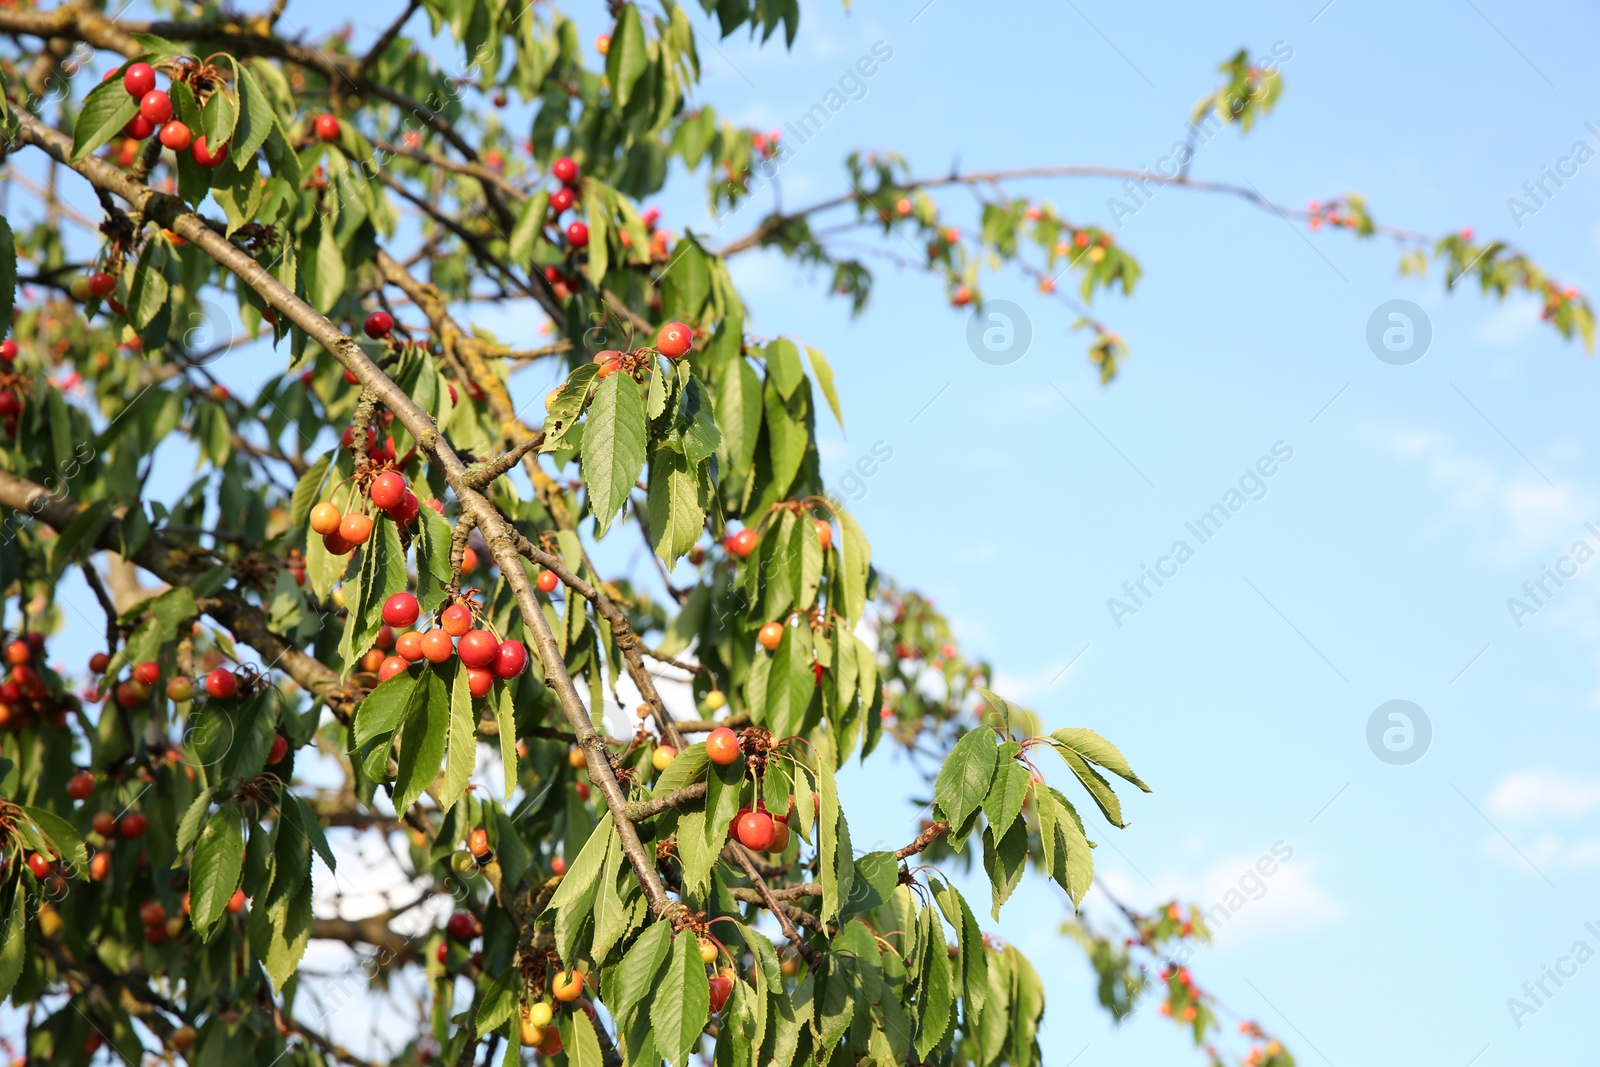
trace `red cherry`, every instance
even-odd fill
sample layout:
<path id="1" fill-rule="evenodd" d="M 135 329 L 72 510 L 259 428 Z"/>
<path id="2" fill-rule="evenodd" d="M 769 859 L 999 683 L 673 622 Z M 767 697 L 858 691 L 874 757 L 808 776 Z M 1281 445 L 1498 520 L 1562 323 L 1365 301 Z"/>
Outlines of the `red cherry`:
<path id="1" fill-rule="evenodd" d="M 553 593 L 560 583 L 558 576 L 552 571 L 542 569 L 536 580 L 537 589 L 546 594 Z"/>
<path id="2" fill-rule="evenodd" d="M 409 661 L 401 656 L 396 655 L 384 658 L 379 666 L 377 673 L 380 683 L 398 674 L 404 673 L 409 668 Z"/>
<path id="3" fill-rule="evenodd" d="M 407 488 L 405 478 L 395 471 L 384 471 L 373 480 L 369 489 L 369 496 L 375 506 L 387 510 L 400 504 Z"/>
<path id="4" fill-rule="evenodd" d="M 484 668 L 490 665 L 496 657 L 500 642 L 488 630 L 477 629 L 469 631 L 460 638 L 458 653 L 463 663 L 470 667 Z"/>
<path id="5" fill-rule="evenodd" d="M 135 666 L 132 672 L 133 680 L 147 686 L 153 686 L 159 681 L 160 673 L 159 665 L 154 662 L 144 662 Z"/>
<path id="6" fill-rule="evenodd" d="M 460 941 L 469 941 L 474 935 L 476 928 L 476 920 L 472 914 L 465 912 L 454 912 L 447 922 L 447 930 L 450 936 Z"/>
<path id="7" fill-rule="evenodd" d="M 384 622 L 401 627 L 413 624 L 421 612 L 421 608 L 411 593 L 397 593 L 384 602 Z"/>
<path id="8" fill-rule="evenodd" d="M 229 914 L 237 914 L 244 908 L 246 901 L 246 897 L 243 889 L 236 889 L 230 898 L 226 905 L 226 909 Z"/>
<path id="9" fill-rule="evenodd" d="M 740 843 L 753 851 L 765 851 L 771 846 L 775 833 L 773 821 L 770 815 L 760 811 L 746 812 L 738 818 L 736 826 L 736 835 Z"/>
<path id="10" fill-rule="evenodd" d="M 82 801 L 87 799 L 93 794 L 96 783 L 95 775 L 88 771 L 82 771 L 75 775 L 68 781 L 67 790 L 69 797 L 76 801 Z"/>
<path id="11" fill-rule="evenodd" d="M 712 1013 L 719 1013 L 725 1005 L 733 989 L 734 981 L 730 976 L 718 975 L 709 979 L 710 1009 Z"/>
<path id="12" fill-rule="evenodd" d="M 267 759 L 267 765 L 276 765 L 284 759 L 289 750 L 289 741 L 284 735 L 275 733 L 271 745 Z"/>
<path id="13" fill-rule="evenodd" d="M 192 144 L 194 139 L 193 134 L 189 127 L 181 121 L 173 120 L 164 124 L 161 130 L 159 138 L 163 146 L 176 152 L 188 149 Z"/>
<path id="14" fill-rule="evenodd" d="M 121 818 L 117 829 L 121 837 L 128 840 L 133 840 L 143 836 L 148 827 L 148 818 L 141 813 L 135 812 Z"/>
<path id="15" fill-rule="evenodd" d="M 472 629 L 471 607 L 464 603 L 458 603 L 449 606 L 440 613 L 439 622 L 442 629 L 452 637 L 460 637 Z"/>
<path id="16" fill-rule="evenodd" d="M 444 505 L 442 501 L 436 498 L 430 498 L 424 503 L 431 509 L 440 515 L 444 515 Z M 454 387 L 452 386 L 452 395 L 454 395 Z"/>
<path id="17" fill-rule="evenodd" d="M 575 791 L 581 801 L 588 802 L 590 795 L 590 789 L 587 783 L 581 781 L 574 784 Z"/>
<path id="18" fill-rule="evenodd" d="M 421 649 L 425 658 L 436 664 L 448 661 L 455 653 L 454 645 L 449 635 L 441 629 L 431 629 L 422 634 L 421 641 Z"/>
<path id="19" fill-rule="evenodd" d="M 558 855 L 552 858 L 550 863 L 550 867 L 552 874 L 559 876 L 564 874 L 567 867 L 566 862 L 563 857 Z"/>
<path id="20" fill-rule="evenodd" d="M 323 535 L 323 541 L 325 548 L 331 555 L 338 556 L 348 555 L 355 547 L 344 538 L 338 528 Z"/>
<path id="21" fill-rule="evenodd" d="M 137 99 L 141 99 L 155 88 L 156 82 L 156 74 L 154 70 L 148 63 L 137 62 L 130 65 L 125 71 L 123 81 L 124 86 L 129 95 Z"/>
<path id="22" fill-rule="evenodd" d="M 385 623 L 380 629 L 374 640 L 374 648 L 387 651 L 394 648 L 396 637 L 393 627 Z"/>
<path id="23" fill-rule="evenodd" d="M 739 758 L 741 751 L 740 741 L 734 731 L 726 727 L 719 727 L 712 731 L 705 742 L 707 755 L 711 762 L 721 765 L 729 765 Z"/>
<path id="24" fill-rule="evenodd" d="M 566 234 L 569 244 L 576 249 L 586 247 L 589 241 L 589 231 L 586 223 L 579 221 L 573 221 L 566 229 Z"/>
<path id="25" fill-rule="evenodd" d="M 691 350 L 693 340 L 693 330 L 682 322 L 669 322 L 659 331 L 657 339 L 657 349 L 663 356 L 673 359 L 680 358 Z"/>
<path id="26" fill-rule="evenodd" d="M 155 125 L 141 114 L 137 114 L 124 125 L 121 131 L 123 135 L 136 141 L 140 141 L 149 137 L 155 131 Z"/>
<path id="27" fill-rule="evenodd" d="M 469 685 L 469 692 L 472 697 L 479 698 L 486 696 L 492 688 L 495 676 L 490 670 L 477 667 L 467 667 L 467 673 Z"/>
<path id="28" fill-rule="evenodd" d="M 207 692 L 211 697 L 219 699 L 227 699 L 233 697 L 237 691 L 239 681 L 233 672 L 223 667 L 217 667 L 207 674 L 205 681 L 205 687 Z"/>
<path id="29" fill-rule="evenodd" d="M 758 640 L 762 647 L 770 651 L 776 649 L 783 636 L 784 627 L 782 623 L 776 622 L 768 622 L 761 627 L 758 636 Z"/>
<path id="30" fill-rule="evenodd" d="M 754 529 L 746 528 L 739 531 L 727 540 L 725 546 L 730 553 L 742 559 L 748 558 L 754 550 L 758 542 L 758 534 Z"/>
<path id="31" fill-rule="evenodd" d="M 509 680 L 519 676 L 527 667 L 529 656 L 526 647 L 520 640 L 506 640 L 499 645 L 491 668 L 495 676 L 504 680 Z"/>
<path id="32" fill-rule="evenodd" d="M 388 336 L 394 325 L 394 319 L 387 311 L 377 310 L 368 315 L 363 326 L 363 331 L 369 338 L 377 339 Z"/>
<path id="33" fill-rule="evenodd" d="M 551 194 L 550 201 L 550 207 L 558 215 L 566 211 L 572 207 L 576 199 L 575 194 L 571 188 L 563 187 Z"/>
<path id="34" fill-rule="evenodd" d="M 7 338 L 2 342 L 0 342 L 0 361 L 7 363 L 14 362 L 18 353 L 18 345 L 14 339 Z"/>
<path id="35" fill-rule="evenodd" d="M 0 393 L 0 416 L 9 417 L 15 417 L 21 409 L 21 402 L 15 393 L 8 390 Z"/>
<path id="36" fill-rule="evenodd" d="M 41 879 L 47 878 L 53 869 L 53 863 L 51 859 L 39 853 L 35 852 L 29 854 L 26 861 L 29 868 L 34 874 L 36 878 Z"/>
<path id="37" fill-rule="evenodd" d="M 422 634 L 415 631 L 408 631 L 399 635 L 396 640 L 395 651 L 398 655 L 408 662 L 416 662 L 423 658 L 422 643 Z"/>
<path id="38" fill-rule="evenodd" d="M 108 839 L 116 832 L 116 818 L 111 812 L 102 811 L 95 814 L 92 820 L 92 829 L 102 837 Z"/>
<path id="39" fill-rule="evenodd" d="M 602 363 L 597 374 L 597 379 L 603 379 L 608 377 L 617 372 L 621 366 L 620 360 L 613 359 Z"/>
<path id="40" fill-rule="evenodd" d="M 385 509 L 385 513 L 398 524 L 402 526 L 409 526 L 415 522 L 420 512 L 420 502 L 413 492 L 408 488 L 403 491 L 401 501 L 391 508 Z"/>
<path id="41" fill-rule="evenodd" d="M 343 516 L 340 523 L 339 534 L 345 541 L 352 545 L 359 545 L 365 543 L 371 535 L 373 524 L 371 517 L 360 513 L 351 513 Z"/>
<path id="42" fill-rule="evenodd" d="M 207 146 L 206 138 L 202 135 L 195 138 L 192 145 L 192 154 L 196 163 L 203 167 L 212 168 L 217 166 L 227 158 L 230 146 L 225 142 L 216 148 L 214 152 Z"/>
<path id="43" fill-rule="evenodd" d="M 478 566 L 478 560 L 476 552 L 472 547 L 468 546 L 464 551 L 463 558 L 462 570 L 464 574 L 476 571 Z"/>
<path id="44" fill-rule="evenodd" d="M 318 116 L 314 122 L 314 130 L 317 136 L 324 141 L 331 142 L 339 140 L 341 130 L 340 123 L 337 117 L 329 113 L 325 113 Z"/>
<path id="45" fill-rule="evenodd" d="M 551 168 L 551 174 L 565 186 L 572 186 L 578 183 L 579 168 L 575 161 L 569 157 L 563 156 L 555 160 Z"/>
<path id="46" fill-rule="evenodd" d="M 89 286 L 91 294 L 96 297 L 103 298 L 115 290 L 117 284 L 115 277 L 108 273 L 102 271 L 92 273 L 89 277 Z"/>
<path id="47" fill-rule="evenodd" d="M 157 89 L 153 89 L 140 98 L 139 113 L 153 126 L 159 126 L 171 119 L 173 112 L 173 105 L 167 92 Z"/>
<path id="48" fill-rule="evenodd" d="M 10 642 L 5 646 L 5 657 L 8 663 L 14 666 L 20 666 L 28 663 L 32 657 L 32 648 L 25 640 L 18 639 Z"/>

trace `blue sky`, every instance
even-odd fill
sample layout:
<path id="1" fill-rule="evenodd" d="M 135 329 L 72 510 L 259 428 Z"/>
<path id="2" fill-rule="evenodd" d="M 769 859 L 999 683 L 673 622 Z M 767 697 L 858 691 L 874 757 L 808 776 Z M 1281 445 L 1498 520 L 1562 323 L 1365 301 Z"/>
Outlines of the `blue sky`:
<path id="1" fill-rule="evenodd" d="M 1539 324 L 1537 304 L 1443 293 L 1441 277 L 1400 279 L 1392 244 L 1300 229 L 1237 200 L 1167 189 L 1117 231 L 1146 269 L 1133 300 L 1100 300 L 1095 308 L 1132 350 L 1116 382 L 1099 387 L 1067 309 L 1039 298 L 1025 278 L 989 277 L 987 293 L 1022 305 L 1034 331 L 1028 355 L 1005 367 L 976 360 L 936 278 L 880 264 L 874 305 L 858 320 L 815 279 L 759 252 L 732 261 L 760 334 L 792 334 L 828 353 L 837 374 L 848 434 L 827 431 L 824 469 L 837 479 L 877 442 L 893 450 L 854 505 L 883 569 L 933 596 L 971 648 L 1001 665 L 997 688 L 1057 725 L 1091 725 L 1118 743 L 1156 793 L 1129 801 L 1130 829 L 1097 828 L 1099 875 L 1126 900 L 1217 902 L 1279 841 L 1293 853 L 1193 964 L 1197 981 L 1286 1039 L 1303 1064 L 1515 1064 L 1587 1054 L 1600 965 L 1590 960 L 1518 1025 L 1506 1002 L 1581 941 L 1600 953 L 1600 719 L 1600 562 L 1589 561 L 1517 626 L 1505 603 L 1583 541 L 1599 551 L 1595 363 Z M 1379 220 L 1439 234 L 1463 227 L 1513 240 L 1564 281 L 1600 291 L 1600 162 L 1589 162 L 1533 215 L 1515 219 L 1506 202 L 1581 141 L 1599 151 L 1594 10 L 1566 2 L 1531 10 L 1499 0 L 1414 3 L 976 5 L 914 0 L 875 5 L 808 4 L 794 51 L 700 37 L 705 99 L 740 121 L 776 127 L 808 110 L 878 41 L 894 49 L 867 87 L 782 169 L 782 202 L 792 207 L 845 189 L 841 159 L 853 149 L 897 149 L 923 174 L 1057 162 L 1146 166 L 1167 153 L 1226 55 L 1291 47 L 1279 109 L 1246 138 L 1227 130 L 1198 154 L 1194 176 L 1252 184 L 1286 205 L 1360 191 Z M 1088 966 L 1054 931 L 1068 907 L 1059 890 L 1028 884 L 991 928 L 1023 945 L 1047 978 L 1046 1063 L 1197 1062 L 1173 1026 L 1147 1017 L 1116 1030 L 1093 1005 Z M 847 779 L 860 842 L 909 840 L 917 812 L 888 802 L 908 778 L 879 768 Z M 1433 329 L 1427 355 L 1406 367 L 1377 360 L 1364 339 L 1373 309 L 1394 298 L 1420 304 Z M 1420 761 L 1391 766 L 1368 749 L 1367 722 L 1380 703 L 1414 701 L 1430 720 L 1433 740 Z M 1276 447 L 1293 450 L 1254 498 L 1202 546 L 1184 529 Z M 1080 180 L 1022 185 L 1077 221 L 1110 226 L 1114 183 Z M 1184 538 L 1195 554 L 1120 628 L 1105 603 Z M 732 237 L 755 223 L 759 204 L 717 228 L 694 187 L 662 199 L 664 224 Z M 316 33 L 346 18 L 369 40 L 389 16 L 345 2 L 289 7 L 287 21 Z M 526 308 L 472 313 L 506 339 L 537 341 Z M 67 583 L 85 612 L 56 647 L 95 641 L 100 619 L 85 588 Z M 241 356 L 215 368 L 244 390 L 263 373 Z M 519 398 L 540 397 L 554 373 L 536 368 L 516 380 Z M 970 196 L 942 196 L 954 225 L 973 226 Z M 163 466 L 172 492 L 192 460 L 175 452 Z M 577 9 L 588 38 L 605 28 L 597 10 Z M 1097 891 L 1086 906 L 1103 919 L 1111 909 Z"/>

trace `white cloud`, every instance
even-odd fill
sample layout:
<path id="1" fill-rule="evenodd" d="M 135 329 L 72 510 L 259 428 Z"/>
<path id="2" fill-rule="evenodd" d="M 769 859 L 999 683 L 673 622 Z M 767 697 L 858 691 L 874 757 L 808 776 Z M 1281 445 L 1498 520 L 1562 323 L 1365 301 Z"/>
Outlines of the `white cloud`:
<path id="1" fill-rule="evenodd" d="M 1505 866 L 1526 869 L 1530 864 L 1546 876 L 1552 871 L 1600 868 L 1600 835 L 1590 829 L 1567 831 L 1549 828 L 1553 822 L 1571 823 L 1600 812 L 1600 779 L 1584 779 L 1559 771 L 1535 769 L 1512 772 L 1497 781 L 1484 805 L 1490 817 L 1508 824 L 1498 832 L 1485 836 L 1480 845 L 1482 852 Z"/>
<path id="2" fill-rule="evenodd" d="M 1506 775 L 1491 790 L 1486 806 L 1491 816 L 1519 820 L 1536 820 L 1554 817 L 1569 819 L 1600 810 L 1600 780 L 1583 780 L 1559 771 L 1527 770 Z"/>
<path id="3" fill-rule="evenodd" d="M 1170 872 L 1154 878 L 1155 890 L 1145 880 L 1116 865 L 1100 876 L 1112 893 L 1126 902 L 1147 908 L 1172 900 L 1196 905 L 1209 915 L 1206 922 L 1212 929 L 1213 947 L 1223 948 L 1286 933 L 1302 933 L 1340 919 L 1347 913 L 1344 904 L 1316 882 L 1319 863 L 1281 842 L 1275 847 L 1291 849 L 1287 861 L 1273 856 L 1266 850 L 1259 854 L 1238 853 L 1218 858 L 1199 871 Z"/>

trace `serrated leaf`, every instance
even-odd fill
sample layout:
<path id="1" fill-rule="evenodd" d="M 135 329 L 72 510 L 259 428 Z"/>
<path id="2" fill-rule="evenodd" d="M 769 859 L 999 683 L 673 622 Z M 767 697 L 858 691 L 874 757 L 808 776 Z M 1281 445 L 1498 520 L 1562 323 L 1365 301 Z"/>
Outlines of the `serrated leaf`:
<path id="1" fill-rule="evenodd" d="M 984 867 L 990 881 L 992 894 L 992 917 L 998 921 L 1000 909 L 1019 883 L 1027 863 L 1028 828 L 1025 822 L 1018 821 L 1002 836 L 997 836 L 990 827 L 986 827 L 983 834 L 984 852 L 983 857 Z"/>
<path id="2" fill-rule="evenodd" d="M 27 919 L 26 895 L 19 884 L 13 888 L 10 910 L 4 933 L 4 941 L 0 945 L 0 1004 L 8 997 L 21 975 L 26 958 L 27 933 L 29 926 Z"/>
<path id="3" fill-rule="evenodd" d="M 438 800 L 441 808 L 448 810 L 463 793 L 475 768 L 477 755 L 476 722 L 466 666 L 458 662 L 451 688 L 448 741 L 444 776 L 439 787 Z"/>
<path id="4" fill-rule="evenodd" d="M 1027 796 L 1031 780 L 1028 770 L 1014 758 L 1020 747 L 1016 742 L 1005 742 L 1001 747 L 996 771 L 990 788 L 982 803 L 986 818 L 999 834 L 1004 834 L 1020 815 Z"/>
<path id="5" fill-rule="evenodd" d="M 706 510 L 703 504 L 700 480 L 688 458 L 673 449 L 657 449 L 652 459 L 647 500 L 647 518 L 655 552 L 670 569 L 699 539 L 704 527 Z"/>
<path id="6" fill-rule="evenodd" d="M 353 727 L 355 745 L 359 747 L 376 738 L 393 733 L 405 722 L 426 697 L 425 683 L 422 678 L 407 671 L 393 676 L 380 684 L 368 694 L 356 710 Z"/>
<path id="7" fill-rule="evenodd" d="M 18 805 L 20 809 L 39 831 L 50 847 L 49 851 L 60 859 L 64 870 L 75 880 L 88 880 L 88 854 L 82 838 L 72 824 L 52 812 L 39 808 Z"/>
<path id="8" fill-rule="evenodd" d="M 221 808 L 204 825 L 196 843 L 190 867 L 189 887 L 192 925 L 207 941 L 226 912 L 226 907 L 242 878 L 245 847 L 242 818 L 237 808 L 229 805 Z"/>
<path id="9" fill-rule="evenodd" d="M 396 776 L 394 802 L 396 812 L 403 815 L 437 777 L 446 748 L 451 720 L 451 701 L 442 679 L 431 670 L 424 674 L 418 687 L 423 697 L 410 712 L 400 732 L 399 772 Z"/>
<path id="10" fill-rule="evenodd" d="M 835 386 L 833 372 L 830 365 L 819 351 L 808 346 L 805 348 L 812 370 L 812 376 L 826 399 L 840 429 L 844 429 L 840 402 Z"/>
<path id="11" fill-rule="evenodd" d="M 676 1067 L 687 1067 L 690 1052 L 709 1016 L 709 989 L 705 966 L 700 957 L 698 939 L 691 930 L 683 930 L 675 936 L 671 952 L 657 985 L 650 1015 L 658 1051 Z"/>
<path id="12" fill-rule="evenodd" d="M 171 865 L 175 869 L 181 866 L 188 851 L 195 842 L 203 825 L 206 816 L 209 812 L 213 789 L 207 787 L 194 799 L 186 810 L 178 826 L 176 838 L 177 855 Z"/>
<path id="13" fill-rule="evenodd" d="M 606 70 L 614 105 L 619 111 L 626 107 L 633 94 L 635 85 L 650 64 L 644 28 L 636 7 L 625 5 L 617 14 L 617 21 L 611 35 L 611 44 L 606 57 Z"/>
<path id="14" fill-rule="evenodd" d="M 986 727 L 976 727 L 960 738 L 944 761 L 935 783 L 935 800 L 953 828 L 962 826 L 970 814 L 979 807 L 988 794 L 995 775 L 998 752 L 993 731 Z"/>
<path id="15" fill-rule="evenodd" d="M 1118 748 L 1095 731 L 1085 728 L 1064 728 L 1052 731 L 1050 738 L 1059 747 L 1073 752 L 1089 762 L 1105 768 L 1147 793 L 1151 792 L 1150 788 L 1138 778 Z"/>
<path id="16" fill-rule="evenodd" d="M 769 382 L 776 386 L 779 395 L 787 401 L 805 377 L 797 346 L 787 338 L 779 338 L 767 345 L 763 351 Z"/>
<path id="17" fill-rule="evenodd" d="M 590 507 L 596 519 L 597 534 L 602 535 L 625 504 L 642 471 L 646 456 L 646 423 L 643 403 L 637 383 L 625 374 L 614 374 L 601 382 L 590 408 L 585 425 L 581 465 L 583 477 L 588 489 Z"/>
<path id="18" fill-rule="evenodd" d="M 615 1003 L 611 1005 L 615 1017 L 621 1027 L 625 1029 L 637 1007 L 655 987 L 658 973 L 672 946 L 672 933 L 670 922 L 658 921 L 647 927 L 623 957 L 618 967 Z"/>
<path id="19" fill-rule="evenodd" d="M 239 66 L 238 71 L 238 117 L 233 139 L 232 158 L 238 163 L 251 159 L 264 144 L 272 130 L 275 119 L 270 99 L 249 66 Z M 208 144 L 212 143 L 208 132 Z"/>
<path id="20" fill-rule="evenodd" d="M 515 714 L 510 685 L 502 685 L 494 704 L 504 776 L 505 796 L 507 802 L 516 788 L 519 775 L 519 761 L 515 721 Z"/>
<path id="21" fill-rule="evenodd" d="M 842 586 L 842 605 L 846 617 L 852 621 L 860 621 L 865 614 L 866 592 L 871 563 L 870 544 L 859 524 L 850 513 L 841 509 L 837 511 L 841 531 L 839 578 Z"/>
<path id="22" fill-rule="evenodd" d="M 332 460 L 332 452 L 318 458 L 306 471 L 297 482 L 291 498 L 291 529 L 306 529 L 310 511 L 320 499 L 321 490 Z M 320 540 L 320 536 L 309 532 L 307 540 Z"/>
<path id="23" fill-rule="evenodd" d="M 112 139 L 138 113 L 139 103 L 125 89 L 122 76 L 126 68 L 125 64 L 107 79 L 92 89 L 85 99 L 74 126 L 73 150 L 69 161 L 76 164 Z"/>

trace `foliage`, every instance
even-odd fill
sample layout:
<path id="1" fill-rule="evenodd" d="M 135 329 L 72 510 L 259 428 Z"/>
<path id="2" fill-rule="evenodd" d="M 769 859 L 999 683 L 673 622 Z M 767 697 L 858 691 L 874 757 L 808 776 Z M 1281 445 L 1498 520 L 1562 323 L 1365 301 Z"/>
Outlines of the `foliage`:
<path id="1" fill-rule="evenodd" d="M 1113 780 L 1149 792 L 1116 745 L 1088 727 L 1053 729 L 991 689 L 993 668 L 964 654 L 933 605 L 879 573 L 867 534 L 822 481 L 817 420 L 846 417 L 827 356 L 796 340 L 753 337 L 727 259 L 763 246 L 829 272 L 833 289 L 865 308 L 872 273 L 834 238 L 855 228 L 914 238 L 956 308 L 979 303 L 981 270 L 1018 269 L 1050 293 L 1069 270 L 1102 381 L 1115 374 L 1128 350 L 1087 305 L 1134 291 L 1143 268 L 1107 227 L 1007 192 L 1007 173 L 920 179 L 894 154 L 849 156 L 850 194 L 764 220 L 720 249 L 640 208 L 677 163 L 708 181 L 713 212 L 745 202 L 752 167 L 785 159 L 781 136 L 743 129 L 687 99 L 698 78 L 697 29 L 684 9 L 612 4 L 616 26 L 594 51 L 551 6 L 421 0 L 362 55 L 342 36 L 308 45 L 268 16 L 186 5 L 182 22 L 135 24 L 80 6 L 0 9 L 0 28 L 43 49 L 6 59 L 4 134 L 18 164 L 53 159 L 47 182 L 74 174 L 95 188 L 97 220 L 50 192 L 43 218 L 0 225 L 0 318 L 18 344 L 0 370 L 0 574 L 9 676 L 0 686 L 0 991 L 27 1008 L 27 1059 L 83 1064 L 105 1045 L 133 1066 L 152 1043 L 200 1063 L 365 1064 L 297 1003 L 311 940 L 355 945 L 372 986 L 426 976 L 425 1025 L 393 1042 L 394 1063 L 514 1061 L 523 1043 L 576 1064 L 688 1062 L 697 1049 L 721 1063 L 1038 1064 L 1044 985 L 1023 951 L 985 934 L 975 904 L 914 856 L 984 871 L 994 918 L 1031 865 L 1078 907 L 1093 882 L 1093 848 L 1077 806 L 1087 798 L 1114 828 L 1128 823 Z M 1557 330 L 1593 342 L 1589 303 L 1508 247 L 1457 235 L 1429 243 L 1380 227 L 1351 195 L 1297 217 L 1407 244 L 1410 270 L 1435 258 L 1496 296 L 1538 291 Z M 842 765 L 882 750 L 903 752 L 924 775 L 930 816 L 904 848 L 857 853 L 835 781 Z M 393 848 L 417 899 L 365 920 L 319 913 L 313 887 L 346 884 L 335 846 L 372 829 Z M 1168 911 L 1122 947 L 1075 926 L 1110 1012 L 1121 1018 L 1150 982 L 1128 955 L 1190 932 Z M 47 665 L 44 638 L 63 626 L 56 583 L 78 569 L 106 612 L 106 649 L 96 662 Z M 1199 110 L 1246 131 L 1278 101 L 1282 78 L 1237 54 Z M 721 31 L 795 40 L 798 0 L 704 0 Z M 137 63 L 164 77 L 173 118 L 212 153 L 135 138 Z M 463 319 L 478 300 L 534 302 L 554 324 L 549 342 L 503 341 Z M 523 423 L 506 388 L 512 371 L 544 359 L 566 367 L 538 428 Z M 193 446 L 197 472 L 170 507 L 146 495 L 153 457 L 170 439 Z M 212 371 L 247 343 L 283 366 L 252 398 L 234 396 Z M 640 535 L 660 570 L 647 581 L 600 573 L 590 550 Z M 1202 1041 L 1215 1015 L 1183 970 L 1168 969 L 1169 1003 Z M 685 678 L 706 720 L 677 722 L 656 691 L 655 671 Z M 962 186 L 981 196 L 975 227 L 954 226 L 938 192 Z M 630 737 L 596 731 L 625 694 L 643 701 Z M 731 762 L 714 762 L 704 739 L 720 726 L 739 731 Z M 529 121 L 515 135 L 486 103 L 514 97 Z M 445 929 L 415 919 L 442 894 L 455 910 Z M 465 606 L 474 630 L 452 647 L 443 628 Z M 1248 1062 L 1293 1063 L 1274 1041 Z M 422 622 L 390 623 L 410 594 Z M 128 588 L 133 567 L 165 588 Z M 75 215 L 91 240 L 62 237 Z M 1063 178 L 1116 171 L 1064 166 Z"/>

